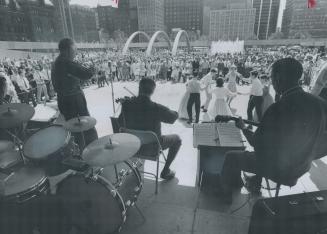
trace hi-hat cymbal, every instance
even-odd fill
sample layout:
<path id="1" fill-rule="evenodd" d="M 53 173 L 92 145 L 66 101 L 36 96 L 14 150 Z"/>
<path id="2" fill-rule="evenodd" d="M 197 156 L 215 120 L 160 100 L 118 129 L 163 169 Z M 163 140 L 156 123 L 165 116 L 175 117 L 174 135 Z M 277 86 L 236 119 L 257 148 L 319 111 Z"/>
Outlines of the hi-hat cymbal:
<path id="1" fill-rule="evenodd" d="M 95 126 L 97 121 L 93 117 L 87 116 L 83 116 L 75 118 L 69 120 L 64 123 L 63 127 L 67 130 L 74 133 L 79 132 L 83 132 L 89 130 Z"/>
<path id="2" fill-rule="evenodd" d="M 35 112 L 34 108 L 27 104 L 15 103 L 11 104 L 6 104 L 0 105 L 0 128 L 3 129 L 7 129 L 16 127 L 20 125 L 25 122 L 29 121 L 33 116 Z"/>
<path id="3" fill-rule="evenodd" d="M 92 166 L 99 167 L 105 167 L 110 165 L 114 165 L 121 162 L 128 160 L 136 154 L 140 148 L 141 144 L 140 140 L 136 136 L 129 134 L 123 133 L 113 134 L 114 135 L 105 136 L 93 142 L 86 147 L 83 152 L 82 157 L 86 162 L 88 164 Z"/>

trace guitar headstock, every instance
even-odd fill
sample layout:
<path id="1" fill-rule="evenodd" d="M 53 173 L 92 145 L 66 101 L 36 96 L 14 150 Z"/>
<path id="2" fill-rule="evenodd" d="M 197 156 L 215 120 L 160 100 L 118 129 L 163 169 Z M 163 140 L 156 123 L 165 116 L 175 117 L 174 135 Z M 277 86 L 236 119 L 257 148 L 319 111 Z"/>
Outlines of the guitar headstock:
<path id="1" fill-rule="evenodd" d="M 222 122 L 224 123 L 228 122 L 232 120 L 236 120 L 237 118 L 231 116 L 225 115 L 217 115 L 215 118 L 215 122 L 220 123 L 218 122 Z"/>

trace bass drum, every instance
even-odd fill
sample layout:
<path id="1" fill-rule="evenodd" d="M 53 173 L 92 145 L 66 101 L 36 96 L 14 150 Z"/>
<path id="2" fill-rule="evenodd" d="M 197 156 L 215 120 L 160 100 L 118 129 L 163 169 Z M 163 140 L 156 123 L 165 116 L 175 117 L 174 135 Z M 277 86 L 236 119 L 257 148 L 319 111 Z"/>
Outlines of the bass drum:
<path id="1" fill-rule="evenodd" d="M 76 228 L 82 233 L 99 234 L 106 234 L 120 231 L 126 220 L 126 213 L 129 207 L 134 205 L 142 188 L 142 182 L 140 174 L 136 166 L 131 162 L 127 162 L 117 165 L 118 177 L 112 175 L 113 168 L 109 167 L 104 169 L 92 176 L 87 176 L 81 173 L 71 175 L 61 182 L 57 188 L 57 195 L 63 204 L 64 212 L 69 216 L 70 224 Z M 115 183 L 110 182 L 115 180 Z"/>

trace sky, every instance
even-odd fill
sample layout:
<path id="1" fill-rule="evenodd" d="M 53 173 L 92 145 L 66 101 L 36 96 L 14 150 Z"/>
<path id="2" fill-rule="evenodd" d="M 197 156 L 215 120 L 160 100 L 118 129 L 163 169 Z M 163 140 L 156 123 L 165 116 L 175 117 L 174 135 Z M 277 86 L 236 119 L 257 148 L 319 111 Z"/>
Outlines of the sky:
<path id="1" fill-rule="evenodd" d="M 93 7 L 97 6 L 98 0 L 71 0 L 70 3 L 73 4 L 85 5 L 88 6 Z M 287 0 L 281 0 L 281 3 L 279 17 L 277 25 L 279 27 L 281 27 L 282 19 L 282 14 L 285 7 L 286 1 Z M 107 0 L 109 1 L 111 0 Z M 306 0 L 302 0 L 304 1 Z"/>

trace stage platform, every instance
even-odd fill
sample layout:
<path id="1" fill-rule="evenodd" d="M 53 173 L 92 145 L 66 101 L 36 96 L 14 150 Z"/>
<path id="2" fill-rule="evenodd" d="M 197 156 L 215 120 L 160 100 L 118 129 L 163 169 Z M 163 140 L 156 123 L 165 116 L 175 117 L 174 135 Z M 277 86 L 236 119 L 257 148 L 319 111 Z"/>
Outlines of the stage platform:
<path id="1" fill-rule="evenodd" d="M 222 203 L 215 194 L 214 187 L 206 187 L 200 191 L 196 184 L 196 177 L 198 162 L 197 150 L 193 148 L 192 139 L 192 128 L 186 124 L 186 121 L 178 121 L 173 125 L 163 125 L 163 133 L 168 134 L 172 133 L 179 134 L 183 141 L 181 149 L 171 168 L 176 170 L 176 178 L 170 182 L 160 181 L 158 195 L 154 195 L 154 180 L 146 177 L 143 189 L 137 204 L 144 214 L 146 219 L 144 223 L 138 212 L 132 208 L 129 212 L 126 224 L 121 233 L 126 234 L 176 234 L 247 234 L 253 205 L 258 197 L 250 196 L 244 188 L 233 194 L 233 202 L 230 206 Z M 85 89 L 89 108 L 91 115 L 96 118 L 98 122 L 96 126 L 100 137 L 112 133 L 110 118 L 113 114 L 112 97 L 111 88 L 107 87 L 98 89 L 96 85 Z M 294 188 L 282 187 L 280 196 L 291 194 L 321 190 L 327 189 L 327 183 L 325 179 L 327 174 L 327 158 L 314 162 L 311 171 L 302 177 Z M 185 91 L 185 84 L 158 83 L 153 100 L 176 110 Z M 130 81 L 123 83 L 114 83 L 115 98 L 130 96 L 123 87 L 126 87 L 137 94 L 138 84 Z M 245 117 L 248 98 L 247 96 L 239 96 L 231 103 L 235 113 Z M 145 162 L 145 170 L 155 172 L 155 163 Z M 239 91 L 245 93 L 249 91 L 249 86 L 239 87 Z M 267 197 L 271 196 L 268 191 L 262 189 L 262 196 Z"/>

